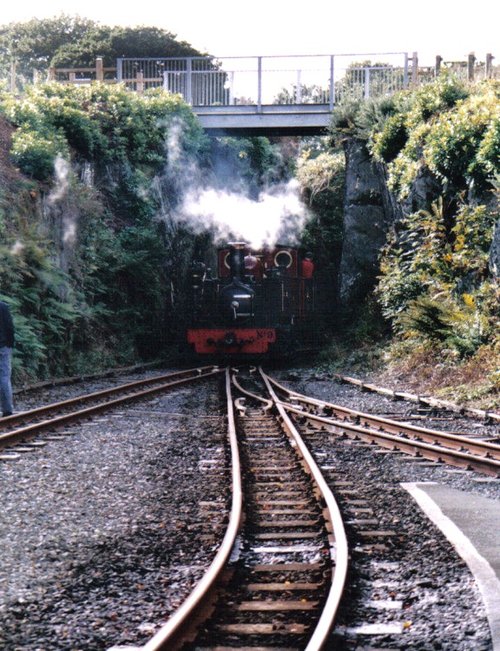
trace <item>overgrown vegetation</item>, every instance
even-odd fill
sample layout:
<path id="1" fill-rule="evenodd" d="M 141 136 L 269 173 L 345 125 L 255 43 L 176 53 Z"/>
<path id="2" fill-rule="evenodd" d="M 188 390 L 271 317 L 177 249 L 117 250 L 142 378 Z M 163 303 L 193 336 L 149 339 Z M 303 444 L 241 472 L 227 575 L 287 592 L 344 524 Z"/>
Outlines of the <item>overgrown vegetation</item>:
<path id="1" fill-rule="evenodd" d="M 182 285 L 193 251 L 207 245 L 205 236 L 196 237 L 170 218 L 186 187 L 182 184 L 196 162 L 196 174 L 214 175 L 233 191 L 241 184 L 255 197 L 262 187 L 296 175 L 304 198 L 314 215 L 304 231 L 302 245 L 312 252 L 332 302 L 336 295 L 342 239 L 345 163 L 341 147 L 344 138 L 362 140 L 375 163 L 386 172 L 387 185 L 405 215 L 395 223 L 380 259 L 380 276 L 374 292 L 360 312 L 354 333 L 358 354 L 381 314 L 394 335 L 389 357 L 403 368 L 439 361 L 444 377 L 453 367 L 467 398 L 467 381 L 474 385 L 468 397 L 486 396 L 498 383 L 499 283 L 493 272 L 490 251 L 499 216 L 500 142 L 500 90 L 498 82 L 490 81 L 470 86 L 444 74 L 432 84 L 375 101 L 347 100 L 335 111 L 330 138 L 284 142 L 278 147 L 265 138 L 222 138 L 209 142 L 183 99 L 158 90 L 139 95 L 103 83 L 81 88 L 56 84 L 29 85 L 34 69 L 44 74 L 50 65 L 93 66 L 97 55 L 103 56 L 105 65 L 114 65 L 117 56 L 182 56 L 199 54 L 190 45 L 157 28 L 109 28 L 84 19 L 62 16 L 52 19 L 0 27 L 0 71 L 6 79 L 14 62 L 23 80 L 21 98 L 0 89 L 0 240 L 0 295 L 12 305 L 17 330 L 16 373 L 17 380 L 80 371 L 153 357 L 180 322 Z M 304 102 L 324 91 L 313 86 L 304 90 Z M 484 371 L 481 385 L 471 380 L 481 367 Z M 377 348 L 371 359 L 385 356 Z M 276 99 L 284 102 L 291 89 Z"/>
<path id="2" fill-rule="evenodd" d="M 318 271 L 318 280 L 330 288 L 326 298 L 332 306 L 336 302 L 337 286 L 336 281 L 339 270 L 342 243 L 343 201 L 345 177 L 345 159 L 339 151 L 330 151 L 324 139 L 312 147 L 305 146 L 298 160 L 296 174 L 305 200 L 312 210 L 312 217 L 305 227 L 302 240 L 303 247 L 312 252 Z"/>
<path id="3" fill-rule="evenodd" d="M 474 367 L 470 359 L 479 356 L 485 361 L 489 351 L 491 364 L 484 371 L 491 390 L 498 386 L 498 365 L 500 349 L 499 278 L 493 274 L 490 257 L 495 228 L 499 228 L 500 110 L 500 85 L 494 81 L 468 86 L 451 77 L 443 76 L 433 83 L 411 92 L 399 93 L 392 98 L 366 104 L 352 102 L 343 106 L 335 115 L 332 130 L 335 139 L 356 138 L 364 140 L 374 160 L 386 164 L 388 185 L 405 210 L 403 219 L 395 223 L 381 256 L 380 277 L 375 293 L 384 316 L 392 326 L 396 337 L 392 350 L 401 363 L 401 346 L 396 342 L 407 342 L 406 354 L 413 358 L 419 351 L 432 350 L 435 364 L 436 355 L 447 365 Z"/>
<path id="4" fill-rule="evenodd" d="M 100 85 L 82 88 L 50 84 L 29 88 L 21 100 L 3 91 L 0 111 L 16 128 L 12 134 L 11 157 L 23 175 L 4 187 L 0 201 L 3 242 L 0 248 L 0 283 L 2 295 L 11 303 L 16 321 L 17 339 L 15 365 L 17 376 L 36 377 L 135 360 L 157 354 L 159 344 L 165 340 L 168 306 L 169 254 L 183 236 L 182 228 L 167 236 L 168 208 L 176 203 L 176 167 L 185 156 L 202 156 L 206 148 L 206 139 L 188 107 L 179 98 L 156 90 L 142 97 L 119 88 Z M 173 138 L 170 152 L 165 144 Z M 162 191 L 154 190 L 161 180 Z"/>
<path id="5" fill-rule="evenodd" d="M 0 198 L 0 294 L 11 304 L 17 331 L 15 363 L 16 380 L 84 371 L 156 357 L 172 345 L 184 319 L 183 283 L 195 252 L 208 245 L 206 236 L 196 236 L 172 217 L 177 205 L 191 183 L 216 175 L 229 187 L 243 183 L 255 195 L 265 185 L 289 176 L 288 164 L 266 138 L 243 139 L 224 138 L 209 142 L 189 107 L 178 97 L 156 89 L 139 96 L 118 86 L 94 85 L 78 88 L 55 83 L 27 87 L 21 99 L 4 90 L 0 92 L 0 126 L 3 143 L 10 137 L 9 151 L 0 158 L 0 176 L 4 182 Z"/>

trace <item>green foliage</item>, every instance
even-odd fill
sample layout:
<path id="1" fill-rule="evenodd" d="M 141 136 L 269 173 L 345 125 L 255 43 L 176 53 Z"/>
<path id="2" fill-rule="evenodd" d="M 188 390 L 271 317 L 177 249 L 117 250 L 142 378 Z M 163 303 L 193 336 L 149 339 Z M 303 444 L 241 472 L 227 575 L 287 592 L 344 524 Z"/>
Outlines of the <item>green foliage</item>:
<path id="1" fill-rule="evenodd" d="M 362 104 L 361 100 L 347 99 L 335 107 L 332 116 L 330 127 L 330 131 L 333 137 L 337 141 L 341 141 L 347 137 L 359 137 L 358 123 L 359 117 L 362 110 Z"/>
<path id="2" fill-rule="evenodd" d="M 268 138 L 263 137 L 245 138 L 222 137 L 210 140 L 210 163 L 214 176 L 214 182 L 227 189 L 240 189 L 243 180 L 251 196 L 257 196 L 261 188 L 288 178 L 289 170 L 277 146 L 271 144 Z"/>
<path id="3" fill-rule="evenodd" d="M 481 205 L 473 207 L 468 205 L 461 206 L 453 217 L 453 225 L 448 224 L 441 201 L 432 206 L 430 211 L 420 211 L 407 217 L 399 226 L 397 236 L 394 232 L 382 256 L 381 273 L 377 293 L 384 314 L 393 324 L 396 330 L 404 336 L 417 336 L 443 344 L 461 356 L 473 354 L 481 346 L 495 341 L 498 324 L 498 308 L 495 284 L 488 278 L 488 260 L 497 213 L 495 209 Z"/>
<path id="4" fill-rule="evenodd" d="M 28 176 L 39 181 L 44 181 L 52 177 L 54 170 L 54 164 L 57 157 L 67 155 L 67 148 L 66 143 L 59 133 L 50 134 L 50 131 L 44 129 L 38 132 L 33 131 L 28 126 L 17 130 L 13 139 L 13 146 L 11 152 L 14 163 Z"/>
<path id="5" fill-rule="evenodd" d="M 421 297 L 410 304 L 409 308 L 401 319 L 408 337 L 413 332 L 432 342 L 443 344 L 446 348 L 454 350 L 460 358 L 469 356 L 476 352 L 482 345 L 488 343 L 492 334 L 491 326 L 487 316 L 479 311 L 472 300 L 456 301 L 450 299 Z"/>
<path id="6" fill-rule="evenodd" d="M 345 159 L 340 153 L 329 151 L 314 151 L 305 147 L 298 161 L 296 175 L 303 195 L 311 208 L 312 216 L 305 226 L 302 236 L 302 247 L 312 252 L 318 270 L 316 274 L 322 294 L 317 300 L 325 305 L 333 306 L 336 301 L 338 275 L 340 263 L 343 223 L 343 203 L 345 183 Z"/>
<path id="7" fill-rule="evenodd" d="M 92 364 L 126 363 L 162 354 L 167 335 L 166 323 L 169 252 L 164 222 L 155 218 L 177 202 L 176 178 L 189 156 L 202 156 L 208 142 L 190 109 L 180 98 L 158 89 L 138 96 L 119 86 L 70 87 L 59 84 L 47 84 L 29 88 L 20 99 L 4 91 L 0 96 L 0 112 L 16 127 L 12 136 L 12 160 L 26 176 L 15 180 L 0 193 L 0 230 L 6 241 L 0 252 L 0 288 L 12 307 L 16 328 L 15 374 L 16 380 L 92 370 Z M 64 194 L 58 195 L 59 185 L 53 166 L 58 158 L 66 161 L 67 185 Z M 66 242 L 63 235 L 67 219 L 71 219 L 75 241 Z M 255 158 L 265 160 L 265 147 L 261 148 Z M 36 210 L 43 205 L 43 221 Z"/>
<path id="8" fill-rule="evenodd" d="M 41 20 L 35 18 L 26 22 L 11 23 L 0 27 L 0 69 L 6 77 L 12 60 L 17 63 L 17 73 L 31 79 L 34 70 L 43 71 L 47 69 L 54 54 L 65 44 L 82 40 L 88 32 L 97 28 L 97 24 L 90 20 L 78 17 L 71 17 L 63 14 L 58 17 Z"/>
<path id="9" fill-rule="evenodd" d="M 9 74 L 11 62 L 16 61 L 16 73 L 27 81 L 31 81 L 34 69 L 41 73 L 46 73 L 49 66 L 68 67 L 94 67 L 96 57 L 103 57 L 105 66 L 110 67 L 115 66 L 118 57 L 147 57 L 200 56 L 200 52 L 184 41 L 177 41 L 175 35 L 161 28 L 144 26 L 136 27 L 104 26 L 92 20 L 62 14 L 48 19 L 37 19 L 0 26 L 0 72 L 5 78 Z"/>
<path id="10" fill-rule="evenodd" d="M 394 98 L 396 113 L 388 116 L 382 129 L 374 130 L 370 141 L 371 150 L 375 157 L 389 164 L 389 185 L 402 199 L 407 195 L 420 170 L 427 169 L 439 180 L 448 194 L 452 195 L 474 187 L 477 193 L 485 192 L 490 186 L 490 179 L 497 166 L 500 147 L 500 92 L 498 82 L 492 81 L 469 87 L 451 77 L 441 76 L 434 83 L 425 85 L 412 93 L 404 92 Z"/>
<path id="11" fill-rule="evenodd" d="M 378 157 L 387 163 L 392 162 L 407 143 L 409 136 L 408 128 L 406 124 L 405 115 L 401 113 L 397 113 L 387 119 L 382 132 L 378 135 L 376 149 Z"/>
<path id="12" fill-rule="evenodd" d="M 14 357 L 14 372 L 17 378 L 44 377 L 61 371 L 67 362 L 68 345 L 73 337 L 74 326 L 79 317 L 78 300 L 71 287 L 70 279 L 51 262 L 49 252 L 50 243 L 42 241 L 33 231 L 27 231 L 23 243 L 15 242 L 10 246 L 0 246 L 0 283 L 3 299 L 11 305 L 16 333 L 16 353 Z"/>
<path id="13" fill-rule="evenodd" d="M 196 150 L 201 146 L 204 136 L 191 111 L 179 96 L 174 96 L 161 90 L 153 90 L 142 96 L 126 91 L 123 87 L 98 84 L 88 87 L 75 87 L 53 83 L 28 88 L 21 100 L 7 93 L 1 97 L 0 109 L 11 122 L 20 128 L 14 133 L 12 153 L 15 161 L 24 173 L 38 180 L 48 180 L 51 174 L 56 156 L 92 162 L 101 169 L 112 163 L 122 163 L 140 168 L 149 167 L 157 171 L 165 164 L 166 138 L 175 119 L 182 122 L 182 137 L 179 145 L 187 150 Z"/>
<path id="14" fill-rule="evenodd" d="M 500 85 L 497 92 L 489 87 L 479 95 L 473 95 L 457 104 L 454 111 L 436 118 L 432 128 L 427 135 L 423 148 L 423 153 L 429 169 L 439 177 L 451 183 L 458 189 L 466 187 L 468 183 L 473 182 L 481 189 L 485 189 L 492 167 L 493 159 L 487 166 L 484 152 L 493 152 L 500 150 L 500 130 L 494 130 L 493 126 L 500 121 Z M 483 141 L 488 131 L 488 141 L 483 149 Z M 481 150 L 483 151 L 482 157 L 478 157 Z"/>

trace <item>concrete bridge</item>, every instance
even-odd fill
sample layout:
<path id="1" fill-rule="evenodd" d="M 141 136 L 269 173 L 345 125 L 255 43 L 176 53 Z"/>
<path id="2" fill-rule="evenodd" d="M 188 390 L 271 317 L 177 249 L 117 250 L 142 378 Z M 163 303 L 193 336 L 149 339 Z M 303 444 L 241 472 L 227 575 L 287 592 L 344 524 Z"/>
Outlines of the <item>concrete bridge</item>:
<path id="1" fill-rule="evenodd" d="M 194 57 L 155 59 L 119 59 L 117 63 L 116 80 L 141 93 L 147 88 L 160 86 L 171 92 L 180 93 L 192 107 L 206 131 L 213 135 L 280 135 L 318 135 L 326 133 L 334 106 L 345 97 L 366 98 L 389 94 L 407 87 L 417 67 L 416 53 L 410 58 L 407 53 L 383 53 L 385 54 L 277 56 L 273 57 L 230 57 L 226 58 Z"/>

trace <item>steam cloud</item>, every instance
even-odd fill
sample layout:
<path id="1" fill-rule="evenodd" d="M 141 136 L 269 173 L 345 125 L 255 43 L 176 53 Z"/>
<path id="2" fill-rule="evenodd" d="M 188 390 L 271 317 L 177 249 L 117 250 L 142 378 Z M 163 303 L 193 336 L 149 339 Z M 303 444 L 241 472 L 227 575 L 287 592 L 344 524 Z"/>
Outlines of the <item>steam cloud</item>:
<path id="1" fill-rule="evenodd" d="M 198 232 L 208 228 L 215 232 L 216 240 L 243 239 L 256 249 L 266 245 L 274 245 L 279 239 L 282 244 L 295 244 L 307 217 L 306 207 L 300 202 L 297 181 L 291 181 L 260 194 L 257 200 L 253 200 L 242 194 L 214 189 L 197 189 L 187 195 L 176 214 L 179 219 L 188 223 Z"/>
<path id="2" fill-rule="evenodd" d="M 54 164 L 55 179 L 56 183 L 48 198 L 49 205 L 54 206 L 66 197 L 70 186 L 70 179 L 71 167 L 69 162 L 64 159 L 61 155 L 57 155 Z M 64 243 L 73 244 L 76 239 L 77 225 L 75 220 L 66 209 L 63 213 L 63 236 L 62 238 Z"/>
<path id="3" fill-rule="evenodd" d="M 232 239 L 240 239 L 246 241 L 256 249 L 266 245 L 271 246 L 277 243 L 293 245 L 297 243 L 301 232 L 309 216 L 308 208 L 300 200 L 299 186 L 296 180 L 270 187 L 259 195 L 256 200 L 249 198 L 243 186 L 241 192 L 218 188 L 202 181 L 203 176 L 193 159 L 186 156 L 182 149 L 182 141 L 184 125 L 181 120 L 175 120 L 170 126 L 166 143 L 167 167 L 170 178 L 175 178 L 178 191 L 183 200 L 173 211 L 172 217 L 176 222 L 188 225 L 197 233 L 212 231 L 217 242 L 226 242 Z"/>

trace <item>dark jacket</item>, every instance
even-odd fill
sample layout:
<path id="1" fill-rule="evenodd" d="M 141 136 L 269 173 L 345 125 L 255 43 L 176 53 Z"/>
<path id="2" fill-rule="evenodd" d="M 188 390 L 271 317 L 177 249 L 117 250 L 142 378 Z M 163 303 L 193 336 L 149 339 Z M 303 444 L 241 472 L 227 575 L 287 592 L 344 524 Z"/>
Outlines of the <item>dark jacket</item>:
<path id="1" fill-rule="evenodd" d="M 0 347 L 7 347 L 12 348 L 14 345 L 14 327 L 10 311 L 8 305 L 4 302 L 0 301 Z"/>

